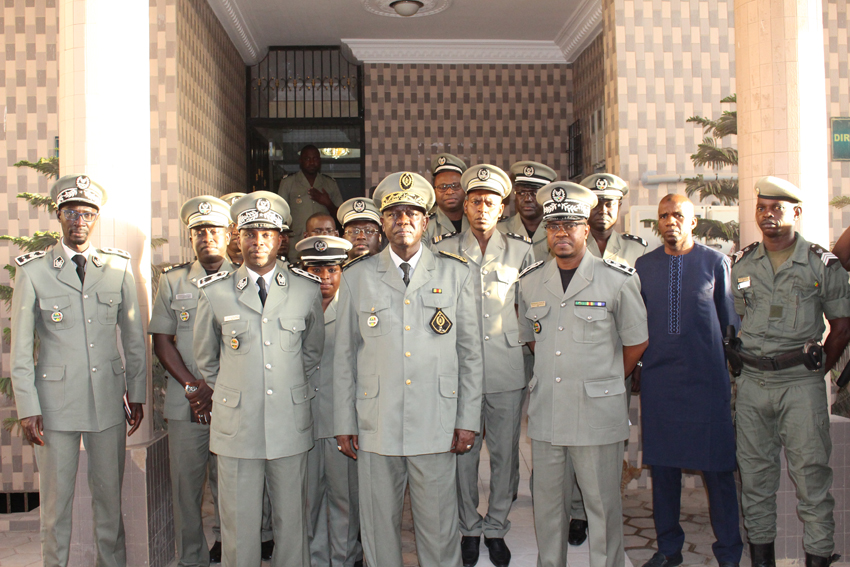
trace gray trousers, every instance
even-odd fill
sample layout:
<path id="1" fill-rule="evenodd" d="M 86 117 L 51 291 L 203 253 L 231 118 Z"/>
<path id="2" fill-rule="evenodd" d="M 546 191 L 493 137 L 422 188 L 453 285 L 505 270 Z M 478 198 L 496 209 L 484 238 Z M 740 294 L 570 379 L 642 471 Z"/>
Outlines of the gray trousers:
<path id="1" fill-rule="evenodd" d="M 351 567 L 364 556 L 358 537 L 360 531 L 357 462 L 339 452 L 335 438 L 324 438 L 315 441 L 314 447 L 307 453 L 307 476 L 308 538 L 312 567 Z"/>
<path id="2" fill-rule="evenodd" d="M 780 451 L 784 445 L 790 475 L 796 486 L 797 511 L 804 524 L 803 547 L 810 554 L 828 558 L 833 552 L 835 524 L 833 516 L 834 500 L 830 492 L 833 476 L 829 461 L 832 447 L 829 431 L 829 417 L 824 383 L 794 385 L 777 388 L 765 388 L 752 378 L 739 378 L 736 403 L 737 455 L 742 485 L 742 510 L 749 541 L 756 544 L 773 542 L 777 536 L 776 519 L 777 510 L 776 496 L 780 483 Z"/>
<path id="3" fill-rule="evenodd" d="M 209 448 L 209 426 L 191 422 L 170 419 L 168 423 L 168 435 L 176 541 L 179 567 L 207 567 L 209 563 L 209 551 L 204 533 L 201 508 L 203 500 L 204 487 L 210 455 Z M 215 509 L 217 491 L 213 491 Z"/>
<path id="4" fill-rule="evenodd" d="M 550 443 L 532 440 L 532 456 L 534 469 L 533 490 L 537 496 L 534 500 L 534 515 L 538 552 L 538 567 L 564 567 L 567 563 L 568 538 L 571 500 L 573 491 L 573 478 L 570 472 L 571 464 L 576 478 L 583 488 L 584 502 L 588 518 L 588 536 L 590 548 L 589 567 L 622 567 L 625 561 L 623 535 L 622 503 L 620 492 L 620 484 L 622 472 L 623 442 L 597 446 L 555 446 Z"/>
<path id="5" fill-rule="evenodd" d="M 43 563 L 45 567 L 66 567 L 69 558 L 74 494 L 78 467 L 81 436 L 87 455 L 88 482 L 92 497 L 93 526 L 97 553 L 96 567 L 124 567 L 126 563 L 125 536 L 121 508 L 121 491 L 125 461 L 126 427 L 123 422 L 100 432 L 70 432 L 44 429 L 44 446 L 35 445 L 35 455 L 39 471 L 41 532 Z"/>
<path id="6" fill-rule="evenodd" d="M 214 452 L 209 454 L 208 475 L 208 480 L 213 500 L 214 510 L 214 522 L 212 530 L 216 542 L 221 542 L 220 519 L 218 500 L 218 477 L 217 456 Z M 271 502 L 268 491 L 268 481 L 266 480 L 264 487 L 262 506 L 261 537 L 261 541 L 265 542 L 273 540 L 274 536 L 273 532 Z"/>
<path id="7" fill-rule="evenodd" d="M 401 525 L 405 487 L 409 484 L 418 558 L 420 567 L 461 567 L 460 540 L 458 521 L 456 479 L 456 455 L 448 452 L 405 457 L 380 455 L 360 450 L 357 458 L 360 493 L 360 511 L 364 558 L 366 565 L 378 567 L 394 567 L 403 565 L 401 541 Z"/>
<path id="8" fill-rule="evenodd" d="M 487 514 L 484 518 L 478 513 L 479 495 L 478 487 L 480 455 L 483 435 L 476 435 L 472 450 L 457 456 L 457 484 L 460 532 L 464 536 L 479 536 L 483 533 L 486 538 L 504 538 L 510 528 L 508 516 L 517 493 L 519 480 L 519 440 L 521 427 L 522 407 L 525 389 L 482 395 L 482 423 L 490 458 L 490 489 Z"/>
<path id="9" fill-rule="evenodd" d="M 306 451 L 293 456 L 270 460 L 260 459 L 246 459 L 218 456 L 218 480 L 219 510 L 221 518 L 222 552 L 222 567 L 258 567 L 261 562 L 261 539 L 259 535 L 262 516 L 261 512 L 264 487 L 267 480 L 272 509 L 275 547 L 271 563 L 272 567 L 306 567 L 310 564 L 307 537 L 307 520 L 306 516 L 307 492 L 306 472 L 307 456 Z"/>

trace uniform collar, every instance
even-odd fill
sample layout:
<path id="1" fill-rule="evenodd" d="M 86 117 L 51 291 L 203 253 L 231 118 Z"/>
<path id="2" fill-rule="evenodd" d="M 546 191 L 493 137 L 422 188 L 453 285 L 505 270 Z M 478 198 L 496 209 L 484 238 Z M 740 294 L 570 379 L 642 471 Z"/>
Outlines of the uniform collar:
<path id="1" fill-rule="evenodd" d="M 795 231 L 796 241 L 795 240 L 794 250 L 790 258 L 791 261 L 802 264 L 808 263 L 808 252 L 809 244 L 799 233 Z M 767 256 L 767 252 L 762 241 L 753 253 L 753 260 L 760 259 Z"/>
<path id="2" fill-rule="evenodd" d="M 93 248 L 90 242 L 88 247 L 82 252 L 77 252 L 68 247 L 65 243 L 64 238 L 61 238 L 61 243 L 65 253 L 66 259 L 71 260 L 76 255 L 82 255 L 86 258 L 87 262 L 90 258 Z"/>

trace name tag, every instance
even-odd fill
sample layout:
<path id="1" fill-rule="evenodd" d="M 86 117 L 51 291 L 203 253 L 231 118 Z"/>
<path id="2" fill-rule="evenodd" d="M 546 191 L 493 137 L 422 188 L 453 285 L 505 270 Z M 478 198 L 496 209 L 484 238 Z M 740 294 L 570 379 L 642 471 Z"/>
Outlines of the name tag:
<path id="1" fill-rule="evenodd" d="M 532 302 L 530 306 L 532 308 L 540 307 L 544 307 L 546 305 L 546 301 L 539 301 L 535 302 Z"/>
<path id="2" fill-rule="evenodd" d="M 193 297 L 193 293 L 183 293 L 175 295 L 175 299 L 179 300 L 190 299 Z"/>
<path id="3" fill-rule="evenodd" d="M 225 316 L 223 319 L 224 322 L 234 321 L 240 319 L 240 314 L 235 314 L 237 315 L 233 315 Z"/>
<path id="4" fill-rule="evenodd" d="M 751 277 L 747 276 L 746 277 L 738 278 L 737 290 L 749 288 L 751 284 L 750 278 Z"/>

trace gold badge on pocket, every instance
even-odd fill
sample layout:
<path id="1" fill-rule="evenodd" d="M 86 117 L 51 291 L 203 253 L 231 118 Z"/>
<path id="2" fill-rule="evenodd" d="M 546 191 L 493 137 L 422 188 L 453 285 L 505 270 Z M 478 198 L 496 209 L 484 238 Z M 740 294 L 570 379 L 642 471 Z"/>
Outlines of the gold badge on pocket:
<path id="1" fill-rule="evenodd" d="M 188 311 L 183 310 L 179 315 L 180 320 L 184 322 L 188 321 L 190 317 Z"/>
<path id="2" fill-rule="evenodd" d="M 231 348 L 235 350 L 239 348 L 239 341 L 236 337 L 232 338 L 230 342 Z"/>
<path id="3" fill-rule="evenodd" d="M 62 313 L 59 311 L 57 311 L 52 314 L 52 318 L 53 322 L 58 323 L 62 321 L 64 317 Z"/>
<path id="4" fill-rule="evenodd" d="M 534 321 L 532 325 L 533 327 L 534 332 L 537 334 L 541 333 L 542 329 L 542 327 L 539 321 Z"/>
<path id="5" fill-rule="evenodd" d="M 371 328 L 373 328 L 377 326 L 379 321 L 377 316 L 373 314 L 367 319 L 367 326 Z"/>
<path id="6" fill-rule="evenodd" d="M 443 311 L 439 307 L 430 321 L 430 327 L 438 334 L 442 335 L 448 333 L 452 327 L 453 324 Z"/>

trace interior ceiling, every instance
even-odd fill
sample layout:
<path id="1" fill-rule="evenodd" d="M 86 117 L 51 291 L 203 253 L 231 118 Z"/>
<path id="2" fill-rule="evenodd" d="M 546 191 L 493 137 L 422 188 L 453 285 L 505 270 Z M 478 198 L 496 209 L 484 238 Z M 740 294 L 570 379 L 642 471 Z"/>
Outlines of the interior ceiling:
<path id="1" fill-rule="evenodd" d="M 431 16 L 403 18 L 380 16 L 367 11 L 360 0 L 238 0 L 238 6 L 242 16 L 257 44 L 262 47 L 289 45 L 339 45 L 342 38 L 360 39 L 445 40 L 540 40 L 553 41 L 584 0 L 455 0 L 447 10 Z"/>

